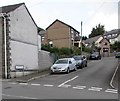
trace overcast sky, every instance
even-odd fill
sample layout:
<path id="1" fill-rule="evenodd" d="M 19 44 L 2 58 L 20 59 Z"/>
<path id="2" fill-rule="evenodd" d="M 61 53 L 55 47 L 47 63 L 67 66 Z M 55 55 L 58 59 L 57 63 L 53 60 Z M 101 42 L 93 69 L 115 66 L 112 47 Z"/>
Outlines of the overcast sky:
<path id="1" fill-rule="evenodd" d="M 14 4 L 20 3 L 24 2 L 25 3 L 33 18 L 38 26 L 44 29 L 48 27 L 54 20 L 58 19 L 70 25 L 76 29 L 76 30 L 81 31 L 81 20 L 83 23 L 83 35 L 88 36 L 91 32 L 93 27 L 94 27 L 100 23 L 100 24 L 105 26 L 105 30 L 108 31 L 112 30 L 113 29 L 117 29 L 118 27 L 118 1 L 120 0 L 0 0 L 0 6 L 4 6 Z"/>

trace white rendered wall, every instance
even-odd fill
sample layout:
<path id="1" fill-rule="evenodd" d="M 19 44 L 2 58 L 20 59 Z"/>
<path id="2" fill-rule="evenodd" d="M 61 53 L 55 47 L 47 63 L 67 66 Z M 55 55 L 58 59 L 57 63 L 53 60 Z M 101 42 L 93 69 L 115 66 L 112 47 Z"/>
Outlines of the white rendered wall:
<path id="1" fill-rule="evenodd" d="M 37 27 L 31 18 L 29 14 L 23 4 L 22 6 L 21 6 L 14 11 L 10 13 L 10 24 L 9 22 L 10 28 L 10 35 L 11 39 L 10 43 L 11 53 L 11 60 L 12 58 L 11 65 L 11 70 L 15 70 L 15 66 L 18 65 L 24 65 L 25 69 L 38 69 L 38 42 Z"/>

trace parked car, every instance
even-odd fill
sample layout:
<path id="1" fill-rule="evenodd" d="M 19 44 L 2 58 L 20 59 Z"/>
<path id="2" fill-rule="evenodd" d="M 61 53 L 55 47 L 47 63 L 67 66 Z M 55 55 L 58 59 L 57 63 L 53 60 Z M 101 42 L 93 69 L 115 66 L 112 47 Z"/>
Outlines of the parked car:
<path id="1" fill-rule="evenodd" d="M 101 59 L 101 56 L 99 52 L 95 52 L 91 54 L 90 53 L 90 58 L 88 59 L 93 60 L 97 60 Z"/>
<path id="2" fill-rule="evenodd" d="M 77 65 L 76 63 L 77 68 L 80 68 L 87 67 L 87 60 L 86 56 L 82 55 L 78 55 L 73 57 L 76 61 Z"/>
<path id="3" fill-rule="evenodd" d="M 115 58 L 120 58 L 120 52 L 118 52 L 115 54 Z"/>
<path id="4" fill-rule="evenodd" d="M 77 70 L 76 63 L 75 59 L 73 58 L 63 58 L 58 60 L 51 66 L 50 70 L 51 68 L 51 73 L 60 73 L 61 72 L 68 73 L 72 70 Z"/>

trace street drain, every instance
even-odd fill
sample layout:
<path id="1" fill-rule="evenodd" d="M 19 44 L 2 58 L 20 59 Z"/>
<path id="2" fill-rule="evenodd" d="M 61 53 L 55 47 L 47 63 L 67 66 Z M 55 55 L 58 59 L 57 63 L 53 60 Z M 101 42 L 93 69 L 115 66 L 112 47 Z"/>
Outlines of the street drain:
<path id="1" fill-rule="evenodd" d="M 3 89 L 11 89 L 13 87 L 6 87 Z"/>

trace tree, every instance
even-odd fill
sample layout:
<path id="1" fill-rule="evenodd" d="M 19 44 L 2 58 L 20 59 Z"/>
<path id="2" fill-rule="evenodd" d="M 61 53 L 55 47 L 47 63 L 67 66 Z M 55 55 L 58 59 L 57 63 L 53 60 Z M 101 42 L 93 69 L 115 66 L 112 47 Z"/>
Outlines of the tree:
<path id="1" fill-rule="evenodd" d="M 114 51 L 120 51 L 120 42 L 116 41 L 115 43 L 111 45 L 111 49 Z"/>
<path id="2" fill-rule="evenodd" d="M 92 29 L 91 34 L 89 34 L 89 38 L 94 37 L 99 35 L 103 35 L 105 32 L 105 30 L 104 25 L 97 24 L 99 25 L 97 26 L 96 27 Z"/>
<path id="3" fill-rule="evenodd" d="M 86 36 L 82 36 L 82 40 L 86 40 L 88 38 Z"/>

